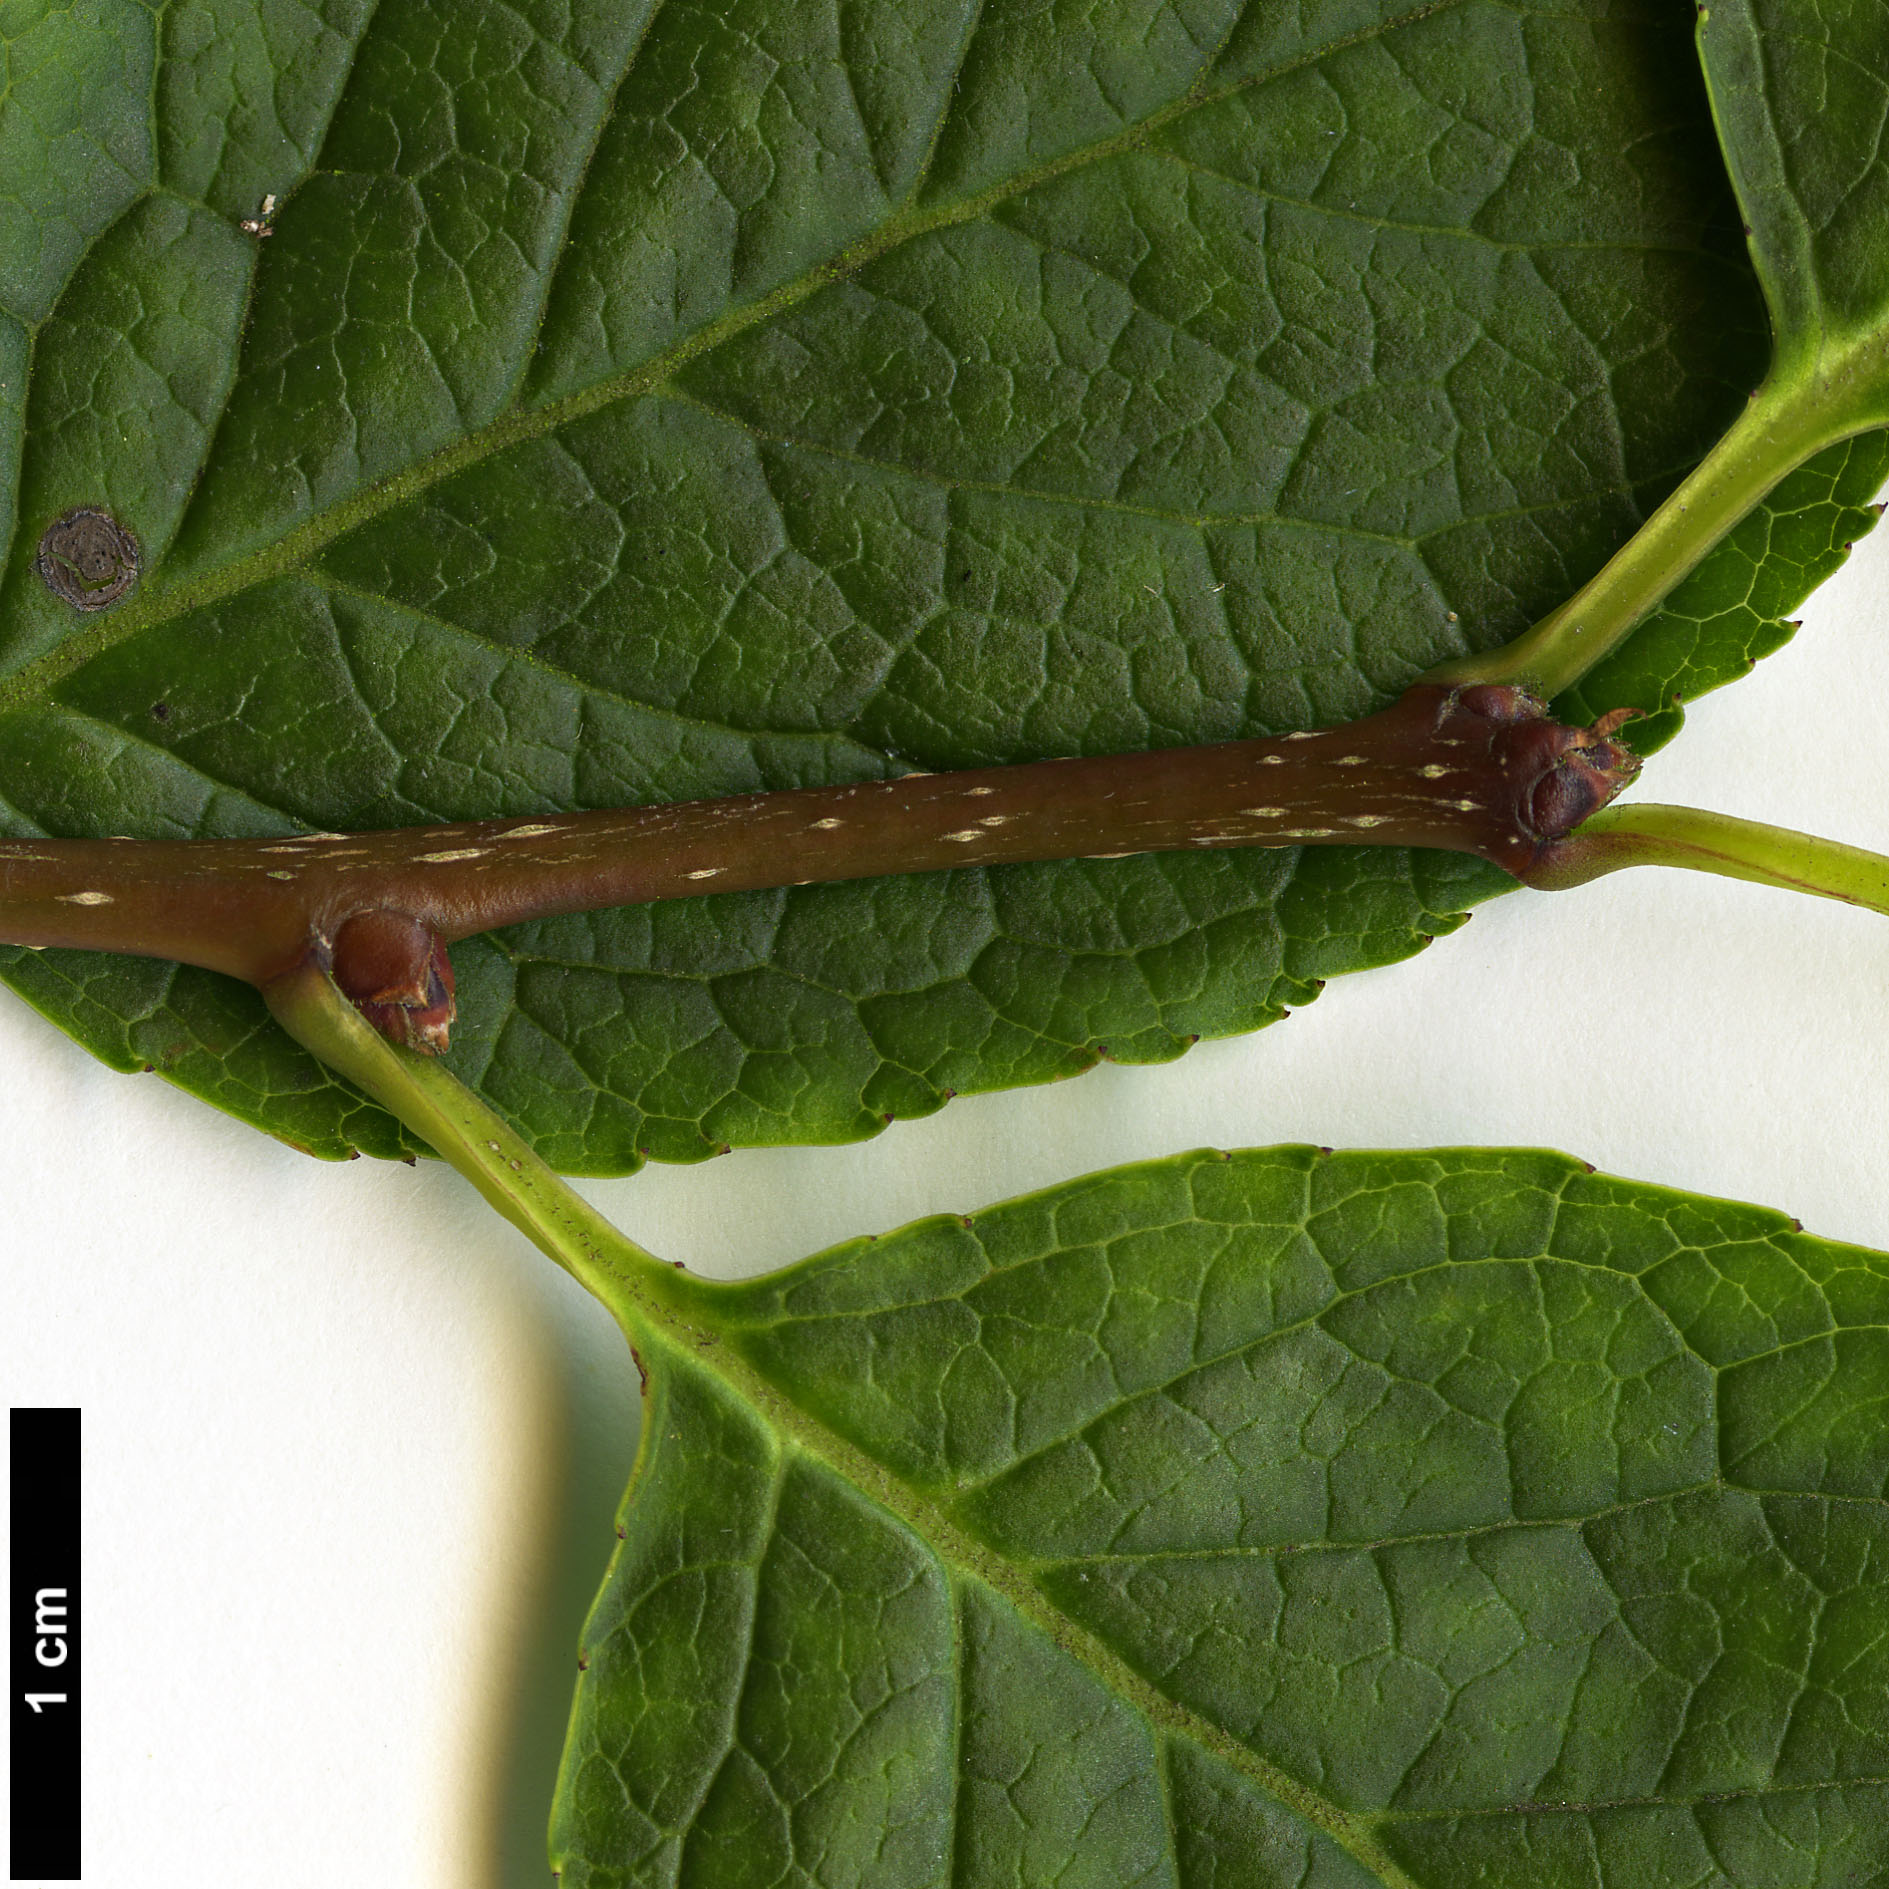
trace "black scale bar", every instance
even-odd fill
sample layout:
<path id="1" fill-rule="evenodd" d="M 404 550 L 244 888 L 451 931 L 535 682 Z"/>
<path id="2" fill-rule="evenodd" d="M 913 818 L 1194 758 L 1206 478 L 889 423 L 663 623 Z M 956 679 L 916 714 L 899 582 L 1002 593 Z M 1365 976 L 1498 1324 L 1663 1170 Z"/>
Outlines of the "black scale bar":
<path id="1" fill-rule="evenodd" d="M 10 1411 L 11 1527 L 11 1653 L 10 1876 L 16 1881 L 79 1882 L 80 1746 L 80 1411 L 76 1408 L 15 1408 Z"/>

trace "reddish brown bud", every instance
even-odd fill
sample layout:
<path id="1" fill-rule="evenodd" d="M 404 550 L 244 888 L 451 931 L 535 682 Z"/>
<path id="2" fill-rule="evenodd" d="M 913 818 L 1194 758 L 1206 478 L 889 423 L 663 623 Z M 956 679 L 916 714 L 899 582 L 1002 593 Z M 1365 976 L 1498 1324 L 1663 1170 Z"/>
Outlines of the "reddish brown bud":
<path id="1" fill-rule="evenodd" d="M 1564 739 L 1549 768 L 1532 790 L 1530 812 L 1535 833 L 1544 841 L 1560 840 L 1610 801 L 1639 770 L 1639 759 L 1610 737 L 1635 711 L 1616 709 L 1585 730 L 1555 729 Z"/>
<path id="2" fill-rule="evenodd" d="M 444 943 L 430 927 L 408 914 L 387 909 L 357 913 L 339 926 L 332 947 L 332 974 L 337 985 L 379 1033 L 401 1046 L 433 1055 L 445 1051 L 455 1007 L 452 967 Z"/>

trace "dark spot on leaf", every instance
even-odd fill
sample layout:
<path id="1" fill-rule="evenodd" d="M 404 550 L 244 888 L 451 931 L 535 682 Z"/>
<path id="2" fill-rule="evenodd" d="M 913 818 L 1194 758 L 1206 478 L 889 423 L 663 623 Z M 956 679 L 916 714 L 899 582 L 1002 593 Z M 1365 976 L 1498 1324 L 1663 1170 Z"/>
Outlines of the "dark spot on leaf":
<path id="1" fill-rule="evenodd" d="M 168 721 L 171 712 L 168 704 L 164 702 L 158 702 L 152 706 L 151 713 L 153 717 L 161 722 Z"/>
<path id="2" fill-rule="evenodd" d="M 38 545 L 37 568 L 41 577 L 54 594 L 78 610 L 89 612 L 103 610 L 116 602 L 132 584 L 140 570 L 140 552 L 136 540 L 103 509 L 83 505 L 69 510 L 47 528 Z"/>

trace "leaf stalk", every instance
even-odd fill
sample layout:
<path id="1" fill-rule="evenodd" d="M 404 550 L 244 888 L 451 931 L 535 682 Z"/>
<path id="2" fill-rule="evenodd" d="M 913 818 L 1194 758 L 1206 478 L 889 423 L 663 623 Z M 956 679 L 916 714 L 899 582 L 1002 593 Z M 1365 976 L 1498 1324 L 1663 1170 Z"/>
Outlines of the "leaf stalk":
<path id="1" fill-rule="evenodd" d="M 1700 871 L 1840 901 L 1889 915 L 1889 857 L 1827 839 L 1715 812 L 1655 803 L 1638 803 L 1601 810 L 1574 834 L 1550 848 L 1521 876 L 1526 884 L 1546 891 L 1573 887 L 1631 866 L 1664 866 Z"/>
<path id="2" fill-rule="evenodd" d="M 515 1130 L 433 1057 L 387 1041 L 332 979 L 319 953 L 313 952 L 262 986 L 262 994 L 274 1018 L 310 1052 L 379 1102 L 465 1176 L 491 1206 L 616 1314 L 642 1297 L 642 1275 L 665 1264 L 634 1243 L 547 1166 Z"/>
<path id="3" fill-rule="evenodd" d="M 1430 671 L 1425 680 L 1443 684 L 1499 683 L 1520 686 L 1549 700 L 1576 684 L 1623 640 L 1786 477 L 1824 448 L 1881 422 L 1876 415 L 1860 416 L 1848 380 L 1775 369 L 1711 451 L 1588 583 L 1520 636 L 1497 649 L 1451 660 Z"/>

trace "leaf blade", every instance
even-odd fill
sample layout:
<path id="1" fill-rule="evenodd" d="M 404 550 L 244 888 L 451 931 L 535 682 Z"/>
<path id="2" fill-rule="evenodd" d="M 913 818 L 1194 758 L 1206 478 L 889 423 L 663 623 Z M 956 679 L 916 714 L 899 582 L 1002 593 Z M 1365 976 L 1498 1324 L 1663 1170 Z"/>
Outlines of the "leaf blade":
<path id="1" fill-rule="evenodd" d="M 561 1793 L 553 1848 L 570 1881 L 615 1881 L 612 1827 L 645 1776 L 610 1729 L 635 1723 L 654 1754 L 669 1701 L 637 1690 L 645 1642 L 625 1609 L 715 1516 L 715 1424 L 689 1423 L 671 1397 L 734 1399 L 781 1466 L 817 1463 L 935 1554 L 956 1596 L 962 1654 L 953 1842 L 856 1881 L 991 1880 L 1100 1868 L 1097 1880 L 1205 1881 L 1223 1823 L 1269 1833 L 1245 1863 L 1254 1882 L 1586 1884 L 1607 1879 L 1794 1885 L 1803 1866 L 1882 1869 L 1884 1724 L 1865 1706 L 1878 1597 L 1868 1572 L 1883 1526 L 1881 1465 L 1717 1459 L 1743 1404 L 1776 1412 L 1798 1401 L 1751 1373 L 1834 1334 L 1869 1337 L 1885 1287 L 1881 1257 L 1811 1239 L 1776 1214 L 1595 1176 L 1564 1158 L 1525 1151 L 1331 1157 L 1304 1149 L 1175 1157 L 847 1247 L 746 1285 L 656 1287 L 657 1321 L 628 1315 L 652 1381 L 644 1461 L 586 1649 L 566 1781 L 597 1765 L 615 1781 L 607 1802 Z M 808 1868 L 827 1818 L 766 1754 L 795 1752 L 786 1706 L 770 1741 L 732 1742 L 782 1821 L 763 1854 L 778 1869 Z M 692 1823 L 669 1816 L 692 1881 L 746 1880 L 734 1858 L 689 1848 Z M 1002 1703 L 976 1695 L 976 1635 L 1001 1638 Z M 1103 1861 L 1069 1833 L 1098 1805 L 1116 1817 Z M 1197 1825 L 1162 1797 L 1161 1777 L 1211 1804 Z M 1030 1757 L 1086 1781 L 1032 1793 Z M 992 1498 L 1022 1463 L 1048 1464 L 1044 1479 Z M 670 1880 L 649 1850 L 639 1880 Z M 731 1636 L 695 1617 L 709 1649 Z"/>
<path id="2" fill-rule="evenodd" d="M 36 334 L 0 662 L 0 788 L 21 832 L 281 830 L 492 815 L 1261 732 L 1363 712 L 1439 657 L 1513 631 L 1587 575 L 1710 438 L 1756 375 L 1762 337 L 1677 16 L 1654 10 L 1604 26 L 1465 5 L 1346 9 L 1288 25 L 1239 8 L 1096 12 L 1085 39 L 1046 37 L 1032 15 L 854 9 L 801 46 L 765 5 L 718 29 L 685 8 L 561 15 L 390 5 L 331 25 L 186 10 L 165 26 L 156 67 L 158 195 L 96 208 L 103 235 Z M 1142 866 L 789 901 L 529 931 L 468 959 L 465 1002 L 500 1034 L 464 1064 L 566 1164 L 597 1172 L 753 1140 L 853 1137 L 965 1091 L 1179 1052 L 1192 1037 L 1269 1022 L 1332 974 L 1410 954 L 1497 886 L 1492 876 L 1416 859 Z M 1862 450 L 1753 535 L 1803 521 L 1807 550 L 1738 549 L 1708 600 L 1597 694 L 1662 710 L 1778 641 L 1790 599 L 1864 523 Z M 151 554 L 132 597 L 75 625 L 31 572 L 38 529 L 104 487 Z M 181 1035 L 159 1067 L 205 1069 L 226 1106 L 338 1154 L 351 1111 L 288 1122 L 271 1096 L 323 1094 L 325 1082 L 279 1038 L 241 1080 L 216 1039 Z M 42 1003 L 90 1039 L 137 1033 L 140 973 L 93 966 L 89 1023 L 61 977 L 26 977 Z M 165 427 L 126 426 L 155 379 L 188 392 Z M 267 240 L 236 232 L 256 186 L 284 198 Z M 168 218 L 203 248 L 147 257 L 138 233 Z M 209 100 L 226 116 L 223 166 L 185 119 Z M 134 291 L 179 315 L 132 328 L 115 307 Z"/>
<path id="3" fill-rule="evenodd" d="M 1878 332 L 1889 300 L 1889 269 L 1871 232 L 1889 208 L 1889 166 L 1883 163 L 1879 131 L 1885 103 L 1881 74 L 1851 49 L 1877 44 L 1887 24 L 1876 6 L 1791 5 L 1790 0 L 1734 0 L 1705 12 L 1699 41 L 1730 170 L 1749 224 L 1751 249 L 1776 323 L 1782 371 L 1804 375 Z M 1880 345 L 1872 377 L 1881 380 Z"/>

